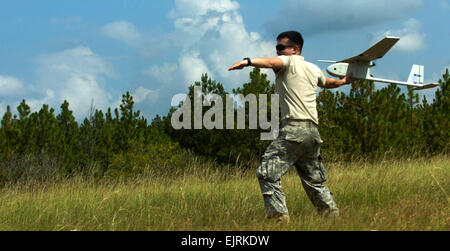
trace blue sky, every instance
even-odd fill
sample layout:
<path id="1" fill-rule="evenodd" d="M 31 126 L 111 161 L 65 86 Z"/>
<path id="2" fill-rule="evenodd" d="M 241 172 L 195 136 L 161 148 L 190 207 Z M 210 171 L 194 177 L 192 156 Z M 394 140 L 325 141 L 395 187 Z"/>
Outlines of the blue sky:
<path id="1" fill-rule="evenodd" d="M 304 35 L 305 43 L 303 54 L 308 61 L 315 63 L 325 71 L 327 64 L 316 63 L 318 59 L 341 60 L 361 53 L 386 35 L 401 37 L 400 41 L 372 70 L 376 77 L 406 81 L 413 64 L 425 65 L 425 82 L 434 82 L 440 79 L 446 68 L 450 66 L 450 0 L 364 0 L 285 0 L 281 1 L 255 0 L 236 1 L 230 0 L 177 0 L 173 1 L 115 0 L 78 1 L 43 0 L 37 1 L 27 0 L 7 1 L 0 2 L 0 114 L 4 114 L 7 105 L 11 105 L 14 110 L 23 98 L 35 112 L 45 103 L 53 106 L 59 114 L 59 107 L 66 99 L 79 121 L 86 116 L 92 103 L 96 109 L 114 108 L 119 106 L 122 94 L 128 91 L 134 96 L 136 106 L 150 121 L 156 114 L 167 115 L 173 95 L 187 92 L 187 86 L 200 79 L 202 73 L 206 73 L 224 85 L 228 92 L 248 81 L 249 68 L 241 72 L 227 72 L 228 67 L 244 57 L 266 57 L 277 56 L 274 47 L 277 34 L 286 30 L 298 30 Z M 434 89 L 420 92 L 431 100 L 434 95 Z M 273 80 L 273 73 L 267 71 L 269 79 Z M 381 88 L 385 84 L 375 84 Z"/>

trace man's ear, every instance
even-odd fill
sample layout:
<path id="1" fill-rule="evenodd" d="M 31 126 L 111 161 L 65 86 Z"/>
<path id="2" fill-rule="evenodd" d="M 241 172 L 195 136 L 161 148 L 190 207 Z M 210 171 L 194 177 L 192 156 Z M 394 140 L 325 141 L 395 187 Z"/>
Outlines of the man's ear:
<path id="1" fill-rule="evenodd" d="M 297 53 L 297 54 L 301 55 L 302 51 L 301 52 L 300 46 L 296 45 L 294 47 Z"/>

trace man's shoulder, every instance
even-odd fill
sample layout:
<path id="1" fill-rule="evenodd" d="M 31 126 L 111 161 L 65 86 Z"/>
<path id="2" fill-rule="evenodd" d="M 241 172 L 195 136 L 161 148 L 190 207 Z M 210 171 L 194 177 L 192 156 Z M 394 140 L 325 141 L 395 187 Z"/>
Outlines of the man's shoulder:
<path id="1" fill-rule="evenodd" d="M 320 70 L 320 68 L 315 64 L 311 62 L 305 60 L 305 64 L 310 68 L 314 69 L 315 70 Z"/>
<path id="2" fill-rule="evenodd" d="M 289 57 L 300 61 L 307 65 L 309 68 L 320 69 L 317 65 L 313 63 L 306 60 L 303 56 L 297 55 L 290 55 L 292 56 L 287 56 Z"/>
<path id="3" fill-rule="evenodd" d="M 321 71 L 320 67 L 313 63 L 305 61 L 305 63 L 307 66 L 310 72 L 311 72 L 317 76 L 319 80 L 320 83 L 325 84 L 326 80 L 326 77 L 322 70 Z"/>
<path id="4" fill-rule="evenodd" d="M 322 70 L 315 64 L 311 62 L 304 60 L 306 59 L 302 56 L 296 55 L 288 55 L 290 56 L 284 55 L 280 55 L 282 56 L 278 56 L 283 62 L 284 66 L 286 66 L 290 65 L 291 60 L 297 60 L 297 62 L 299 61 L 305 65 L 311 72 L 322 72 Z"/>
<path id="5" fill-rule="evenodd" d="M 320 76 L 324 74 L 322 70 L 321 71 L 320 67 L 313 63 L 305 61 L 305 63 L 310 70 L 310 71 L 320 75 L 318 76 Z"/>
<path id="6" fill-rule="evenodd" d="M 281 55 L 277 57 L 283 62 L 283 67 L 282 67 L 283 69 L 288 67 L 291 63 L 292 58 L 291 56 Z"/>

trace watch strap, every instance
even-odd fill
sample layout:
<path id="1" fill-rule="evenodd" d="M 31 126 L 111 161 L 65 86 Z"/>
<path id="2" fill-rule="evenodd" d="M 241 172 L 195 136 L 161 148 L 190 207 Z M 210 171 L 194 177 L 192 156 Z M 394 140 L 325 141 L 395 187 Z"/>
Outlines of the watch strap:
<path id="1" fill-rule="evenodd" d="M 252 62 L 250 58 L 247 57 L 242 60 L 247 60 L 248 63 L 247 66 L 251 66 L 252 64 Z"/>

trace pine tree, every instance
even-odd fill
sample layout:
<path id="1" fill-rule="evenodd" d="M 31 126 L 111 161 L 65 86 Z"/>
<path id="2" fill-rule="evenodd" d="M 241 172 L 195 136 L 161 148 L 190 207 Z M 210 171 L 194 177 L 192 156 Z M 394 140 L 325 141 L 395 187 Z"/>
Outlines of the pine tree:
<path id="1" fill-rule="evenodd" d="M 18 138 L 20 131 L 17 125 L 17 120 L 16 116 L 12 114 L 9 104 L 5 113 L 1 121 L 2 137 L 2 142 L 0 142 L 1 152 L 1 157 L 7 160 L 11 158 L 13 153 L 16 151 L 19 142 Z"/>
<path id="2" fill-rule="evenodd" d="M 78 125 L 72 112 L 69 108 L 69 103 L 65 100 L 61 106 L 61 110 L 60 114 L 56 116 L 56 120 L 58 125 L 58 134 L 57 155 L 60 157 L 66 171 L 70 173 L 73 170 L 78 167 L 79 164 L 78 161 L 80 157 L 81 147 L 81 143 L 79 140 Z"/>
<path id="3" fill-rule="evenodd" d="M 118 146 L 120 150 L 125 151 L 131 149 L 133 142 L 138 139 L 139 133 L 137 127 L 137 122 L 140 115 L 140 111 L 133 111 L 134 105 L 133 98 L 128 91 L 126 94 L 122 95 L 122 102 L 120 108 L 119 125 L 115 129 L 116 135 L 115 133 L 117 148 Z M 118 116 L 117 111 L 115 116 Z"/>
<path id="4" fill-rule="evenodd" d="M 426 142 L 428 153 L 448 153 L 450 150 L 450 89 L 450 78 L 449 69 L 447 69 L 443 76 L 443 79 L 439 80 L 440 87 L 436 91 L 434 102 L 430 105 L 424 105 L 423 115 L 425 116 L 423 125 L 425 137 L 424 139 Z"/>
<path id="5" fill-rule="evenodd" d="M 19 112 L 18 128 L 20 132 L 18 145 L 17 148 L 17 152 L 19 155 L 25 153 L 30 152 L 30 148 L 29 143 L 31 139 L 31 134 L 30 127 L 31 127 L 29 118 L 31 111 L 29 106 L 27 105 L 25 100 L 22 100 L 22 101 L 17 108 L 18 114 Z"/>

